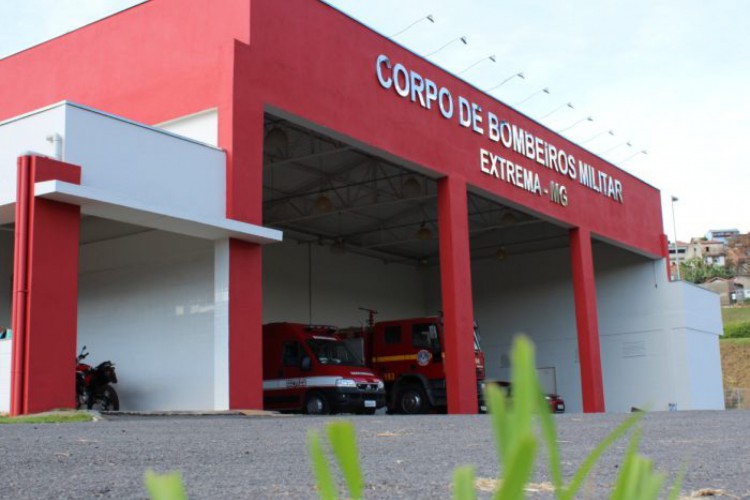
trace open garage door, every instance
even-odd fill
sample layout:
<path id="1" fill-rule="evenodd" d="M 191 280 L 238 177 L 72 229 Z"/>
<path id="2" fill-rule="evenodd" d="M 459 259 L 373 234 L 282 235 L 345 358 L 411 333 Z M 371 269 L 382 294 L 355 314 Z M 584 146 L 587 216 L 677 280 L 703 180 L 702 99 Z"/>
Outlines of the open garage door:
<path id="1" fill-rule="evenodd" d="M 285 243 L 264 248 L 264 323 L 283 321 L 334 325 L 340 327 L 363 325 L 368 317 L 361 307 L 379 310 L 379 321 L 440 314 L 442 307 L 438 223 L 438 181 L 422 169 L 360 148 L 327 134 L 278 117 L 266 115 L 264 167 L 264 225 L 285 231 Z M 580 408 L 580 379 L 576 357 L 577 339 L 570 265 L 569 230 L 479 193 L 468 193 L 468 216 L 475 319 L 480 323 L 488 379 L 508 380 L 508 353 L 514 334 L 525 332 L 537 343 L 539 366 L 555 373 L 555 390 L 569 396 L 574 407 Z"/>

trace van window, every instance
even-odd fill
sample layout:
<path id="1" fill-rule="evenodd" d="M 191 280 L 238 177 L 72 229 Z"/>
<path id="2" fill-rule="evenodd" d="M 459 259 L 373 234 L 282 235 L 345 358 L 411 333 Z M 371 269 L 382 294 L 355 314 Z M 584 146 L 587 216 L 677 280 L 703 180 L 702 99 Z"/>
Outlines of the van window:
<path id="1" fill-rule="evenodd" d="M 440 349 L 440 345 L 437 333 L 437 328 L 435 324 L 431 323 L 417 323 L 412 325 L 412 343 L 414 347 L 419 348 L 429 349 L 437 352 Z"/>
<path id="2" fill-rule="evenodd" d="M 318 338 L 307 340 L 307 344 L 314 354 L 320 364 L 325 365 L 333 364 L 337 365 L 356 366 L 364 366 L 364 363 L 348 348 L 344 342 L 336 340 L 326 340 Z"/>
<path id="3" fill-rule="evenodd" d="M 384 342 L 387 344 L 399 344 L 401 341 L 401 325 L 392 325 L 384 328 Z"/>
<path id="4" fill-rule="evenodd" d="M 283 347 L 283 362 L 284 366 L 299 366 L 300 362 L 300 347 L 299 342 L 293 341 L 291 342 L 286 342 Z"/>

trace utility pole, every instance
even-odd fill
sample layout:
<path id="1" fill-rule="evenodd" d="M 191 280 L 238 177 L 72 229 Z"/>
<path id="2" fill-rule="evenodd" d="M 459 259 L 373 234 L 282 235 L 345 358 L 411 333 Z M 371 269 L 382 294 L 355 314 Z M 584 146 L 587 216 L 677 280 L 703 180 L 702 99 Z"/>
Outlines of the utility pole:
<path id="1" fill-rule="evenodd" d="M 678 281 L 682 280 L 681 279 L 680 272 L 680 264 L 678 247 L 676 225 L 676 220 L 675 216 L 674 203 L 679 200 L 676 196 L 671 196 L 671 201 L 673 221 L 674 237 L 675 260 L 676 266 L 676 276 Z"/>

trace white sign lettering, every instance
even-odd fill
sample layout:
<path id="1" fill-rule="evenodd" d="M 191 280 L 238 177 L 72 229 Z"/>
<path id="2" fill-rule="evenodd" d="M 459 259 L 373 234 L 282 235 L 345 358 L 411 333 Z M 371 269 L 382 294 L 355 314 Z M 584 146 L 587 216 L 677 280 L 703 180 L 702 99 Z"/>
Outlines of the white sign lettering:
<path id="1" fill-rule="evenodd" d="M 455 114 L 460 127 L 470 129 L 475 133 L 487 137 L 489 141 L 496 143 L 569 180 L 577 180 L 583 186 L 616 202 L 624 203 L 623 186 L 621 181 L 575 157 L 572 153 L 565 150 L 500 117 L 491 111 L 484 112 L 481 106 L 460 95 L 455 97 L 449 89 L 418 73 L 408 69 L 401 63 L 393 64 L 387 55 L 379 55 L 376 62 L 376 71 L 378 82 L 383 89 L 393 91 L 402 98 L 406 98 L 430 112 L 436 107 L 443 119 L 452 120 Z M 563 206 L 568 206 L 568 194 L 566 186 L 551 180 L 548 187 L 543 188 L 538 172 L 481 148 L 480 153 L 480 168 L 482 172 L 538 196 L 548 195 L 551 201 Z"/>

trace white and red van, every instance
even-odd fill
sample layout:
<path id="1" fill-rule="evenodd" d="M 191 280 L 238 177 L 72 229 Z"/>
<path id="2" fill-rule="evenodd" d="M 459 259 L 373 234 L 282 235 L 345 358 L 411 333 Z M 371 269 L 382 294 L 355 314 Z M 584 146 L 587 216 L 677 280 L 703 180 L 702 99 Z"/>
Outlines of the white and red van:
<path id="1" fill-rule="evenodd" d="M 335 327 L 289 323 L 272 323 L 263 326 L 264 392 L 264 406 L 265 410 L 288 411 L 301 411 L 309 414 L 350 413 L 372 414 L 386 404 L 384 382 L 339 339 L 334 336 Z"/>

